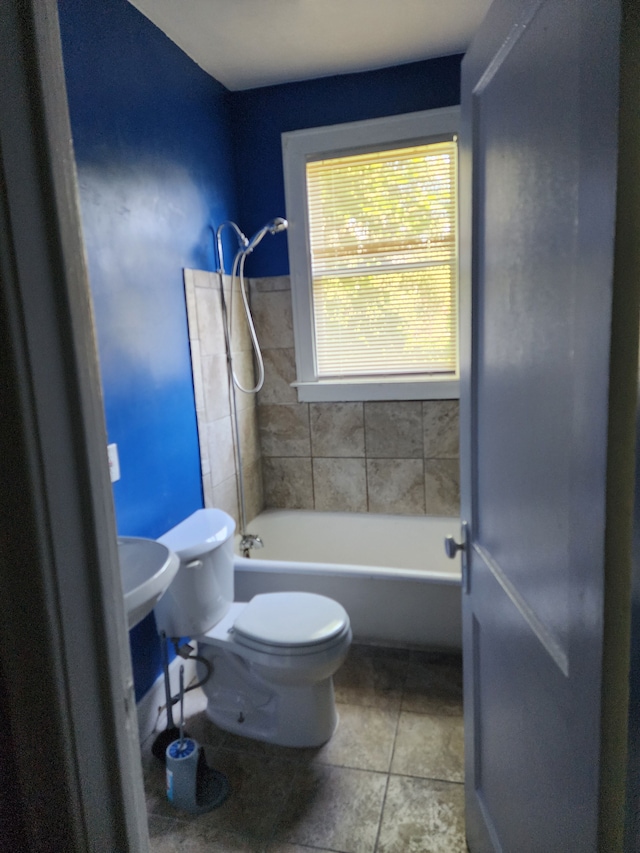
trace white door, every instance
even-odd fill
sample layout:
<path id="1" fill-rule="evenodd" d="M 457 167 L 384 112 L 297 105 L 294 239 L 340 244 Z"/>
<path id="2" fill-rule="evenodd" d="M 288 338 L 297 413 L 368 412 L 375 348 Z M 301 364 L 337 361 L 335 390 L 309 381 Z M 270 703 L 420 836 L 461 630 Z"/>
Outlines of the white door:
<path id="1" fill-rule="evenodd" d="M 597 850 L 599 782 L 609 359 L 615 217 L 619 40 L 619 3 L 615 0 L 497 0 L 463 62 L 463 127 L 461 136 L 462 238 L 472 243 L 471 260 L 463 255 L 462 317 L 471 322 L 470 342 L 462 352 L 462 424 L 470 439 L 462 458 L 462 517 L 469 521 L 467 592 L 463 593 L 467 836 L 472 853 L 586 853 Z"/>

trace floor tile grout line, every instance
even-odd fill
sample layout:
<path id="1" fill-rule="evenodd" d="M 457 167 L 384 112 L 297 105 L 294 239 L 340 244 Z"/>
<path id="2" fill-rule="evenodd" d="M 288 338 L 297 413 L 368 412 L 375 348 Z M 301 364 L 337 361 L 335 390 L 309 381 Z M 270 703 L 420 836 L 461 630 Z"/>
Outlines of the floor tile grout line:
<path id="1" fill-rule="evenodd" d="M 392 770 L 393 762 L 395 755 L 396 746 L 398 733 L 402 711 L 399 711 L 396 722 L 390 759 L 389 764 L 388 774 L 391 774 Z"/>
<path id="2" fill-rule="evenodd" d="M 458 719 L 463 720 L 463 714 L 458 714 L 436 713 L 429 711 L 425 712 L 421 711 L 410 711 L 401 709 L 399 713 L 423 717 L 427 717 L 441 719 L 448 719 L 453 720 Z"/>
<path id="3" fill-rule="evenodd" d="M 382 825 L 383 821 L 387 795 L 391 773 L 386 773 L 386 783 L 383 797 L 375 840 L 372 853 L 376 853 L 378 847 Z"/>
<path id="4" fill-rule="evenodd" d="M 458 781 L 435 776 L 417 776 L 413 774 L 393 772 L 388 775 L 395 776 L 406 779 L 413 779 L 417 781 L 436 782 L 454 785 L 464 786 L 464 780 Z"/>
<path id="5" fill-rule="evenodd" d="M 336 706 L 344 705 L 355 708 L 368 708 L 372 710 L 392 712 L 398 712 L 401 710 L 398 702 L 397 707 L 382 706 L 366 702 L 342 701 L 336 701 Z"/>
<path id="6" fill-rule="evenodd" d="M 326 767 L 332 767 L 341 770 L 352 770 L 381 775 L 388 775 L 389 770 L 380 770 L 372 768 L 367 768 L 354 766 L 347 764 L 339 764 L 324 762 L 318 762 L 315 766 Z"/>
<path id="7" fill-rule="evenodd" d="M 389 761 L 388 770 L 386 776 L 386 782 L 376 837 L 373 850 L 373 853 L 377 852 L 383 821 L 387 795 L 390 781 L 397 736 L 400 720 L 402 703 L 402 699 L 404 694 L 404 688 L 408 674 L 408 665 L 406 666 L 401 691 L 401 700 L 397 715 L 391 753 Z"/>

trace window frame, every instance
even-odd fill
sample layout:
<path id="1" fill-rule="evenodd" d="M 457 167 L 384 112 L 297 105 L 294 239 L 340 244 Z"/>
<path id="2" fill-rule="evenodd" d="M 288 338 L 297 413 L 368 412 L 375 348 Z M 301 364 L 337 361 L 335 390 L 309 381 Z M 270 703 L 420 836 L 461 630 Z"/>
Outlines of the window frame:
<path id="1" fill-rule="evenodd" d="M 286 212 L 289 224 L 288 237 L 297 382 L 293 383 L 300 402 L 437 399 L 457 399 L 459 395 L 459 367 L 454 378 L 434 376 L 412 378 L 403 376 L 371 377 L 319 378 L 316 371 L 315 356 L 315 326 L 313 312 L 311 258 L 307 198 L 306 165 L 310 161 L 391 148 L 441 141 L 444 136 L 457 136 L 460 123 L 460 106 L 456 106 L 381 118 L 282 133 L 282 143 Z"/>

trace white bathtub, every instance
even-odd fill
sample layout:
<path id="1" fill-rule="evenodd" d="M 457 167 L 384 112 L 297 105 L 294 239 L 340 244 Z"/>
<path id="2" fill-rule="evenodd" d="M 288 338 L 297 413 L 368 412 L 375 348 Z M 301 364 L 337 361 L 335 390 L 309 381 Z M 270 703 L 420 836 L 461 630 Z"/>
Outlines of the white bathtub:
<path id="1" fill-rule="evenodd" d="M 457 518 L 414 517 L 352 513 L 327 513 L 297 510 L 266 510 L 252 521 L 248 531 L 263 538 L 264 548 L 252 552 L 251 558 L 235 557 L 235 601 L 247 601 L 257 593 L 295 590 L 324 594 L 340 602 L 349 613 L 355 640 L 392 646 L 415 646 L 445 649 L 461 649 L 461 573 L 459 557 L 452 561 L 445 556 L 443 542 L 446 535 L 459 537 L 460 523 Z"/>

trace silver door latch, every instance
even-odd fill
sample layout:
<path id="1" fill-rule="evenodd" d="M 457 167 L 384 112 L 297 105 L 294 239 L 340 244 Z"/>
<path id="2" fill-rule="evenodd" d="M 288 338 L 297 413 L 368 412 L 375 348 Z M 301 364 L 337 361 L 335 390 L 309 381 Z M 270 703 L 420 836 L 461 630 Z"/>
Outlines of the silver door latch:
<path id="1" fill-rule="evenodd" d="M 454 559 L 457 553 L 461 552 L 462 587 L 464 592 L 468 594 L 470 585 L 469 570 L 469 524 L 464 520 L 461 525 L 462 531 L 462 542 L 457 542 L 453 536 L 447 536 L 444 541 L 445 551 L 448 558 Z"/>
<path id="2" fill-rule="evenodd" d="M 465 551 L 465 542 L 461 543 L 457 542 L 453 536 L 447 536 L 445 539 L 445 551 L 448 558 L 453 559 L 456 555 L 458 551 Z"/>

